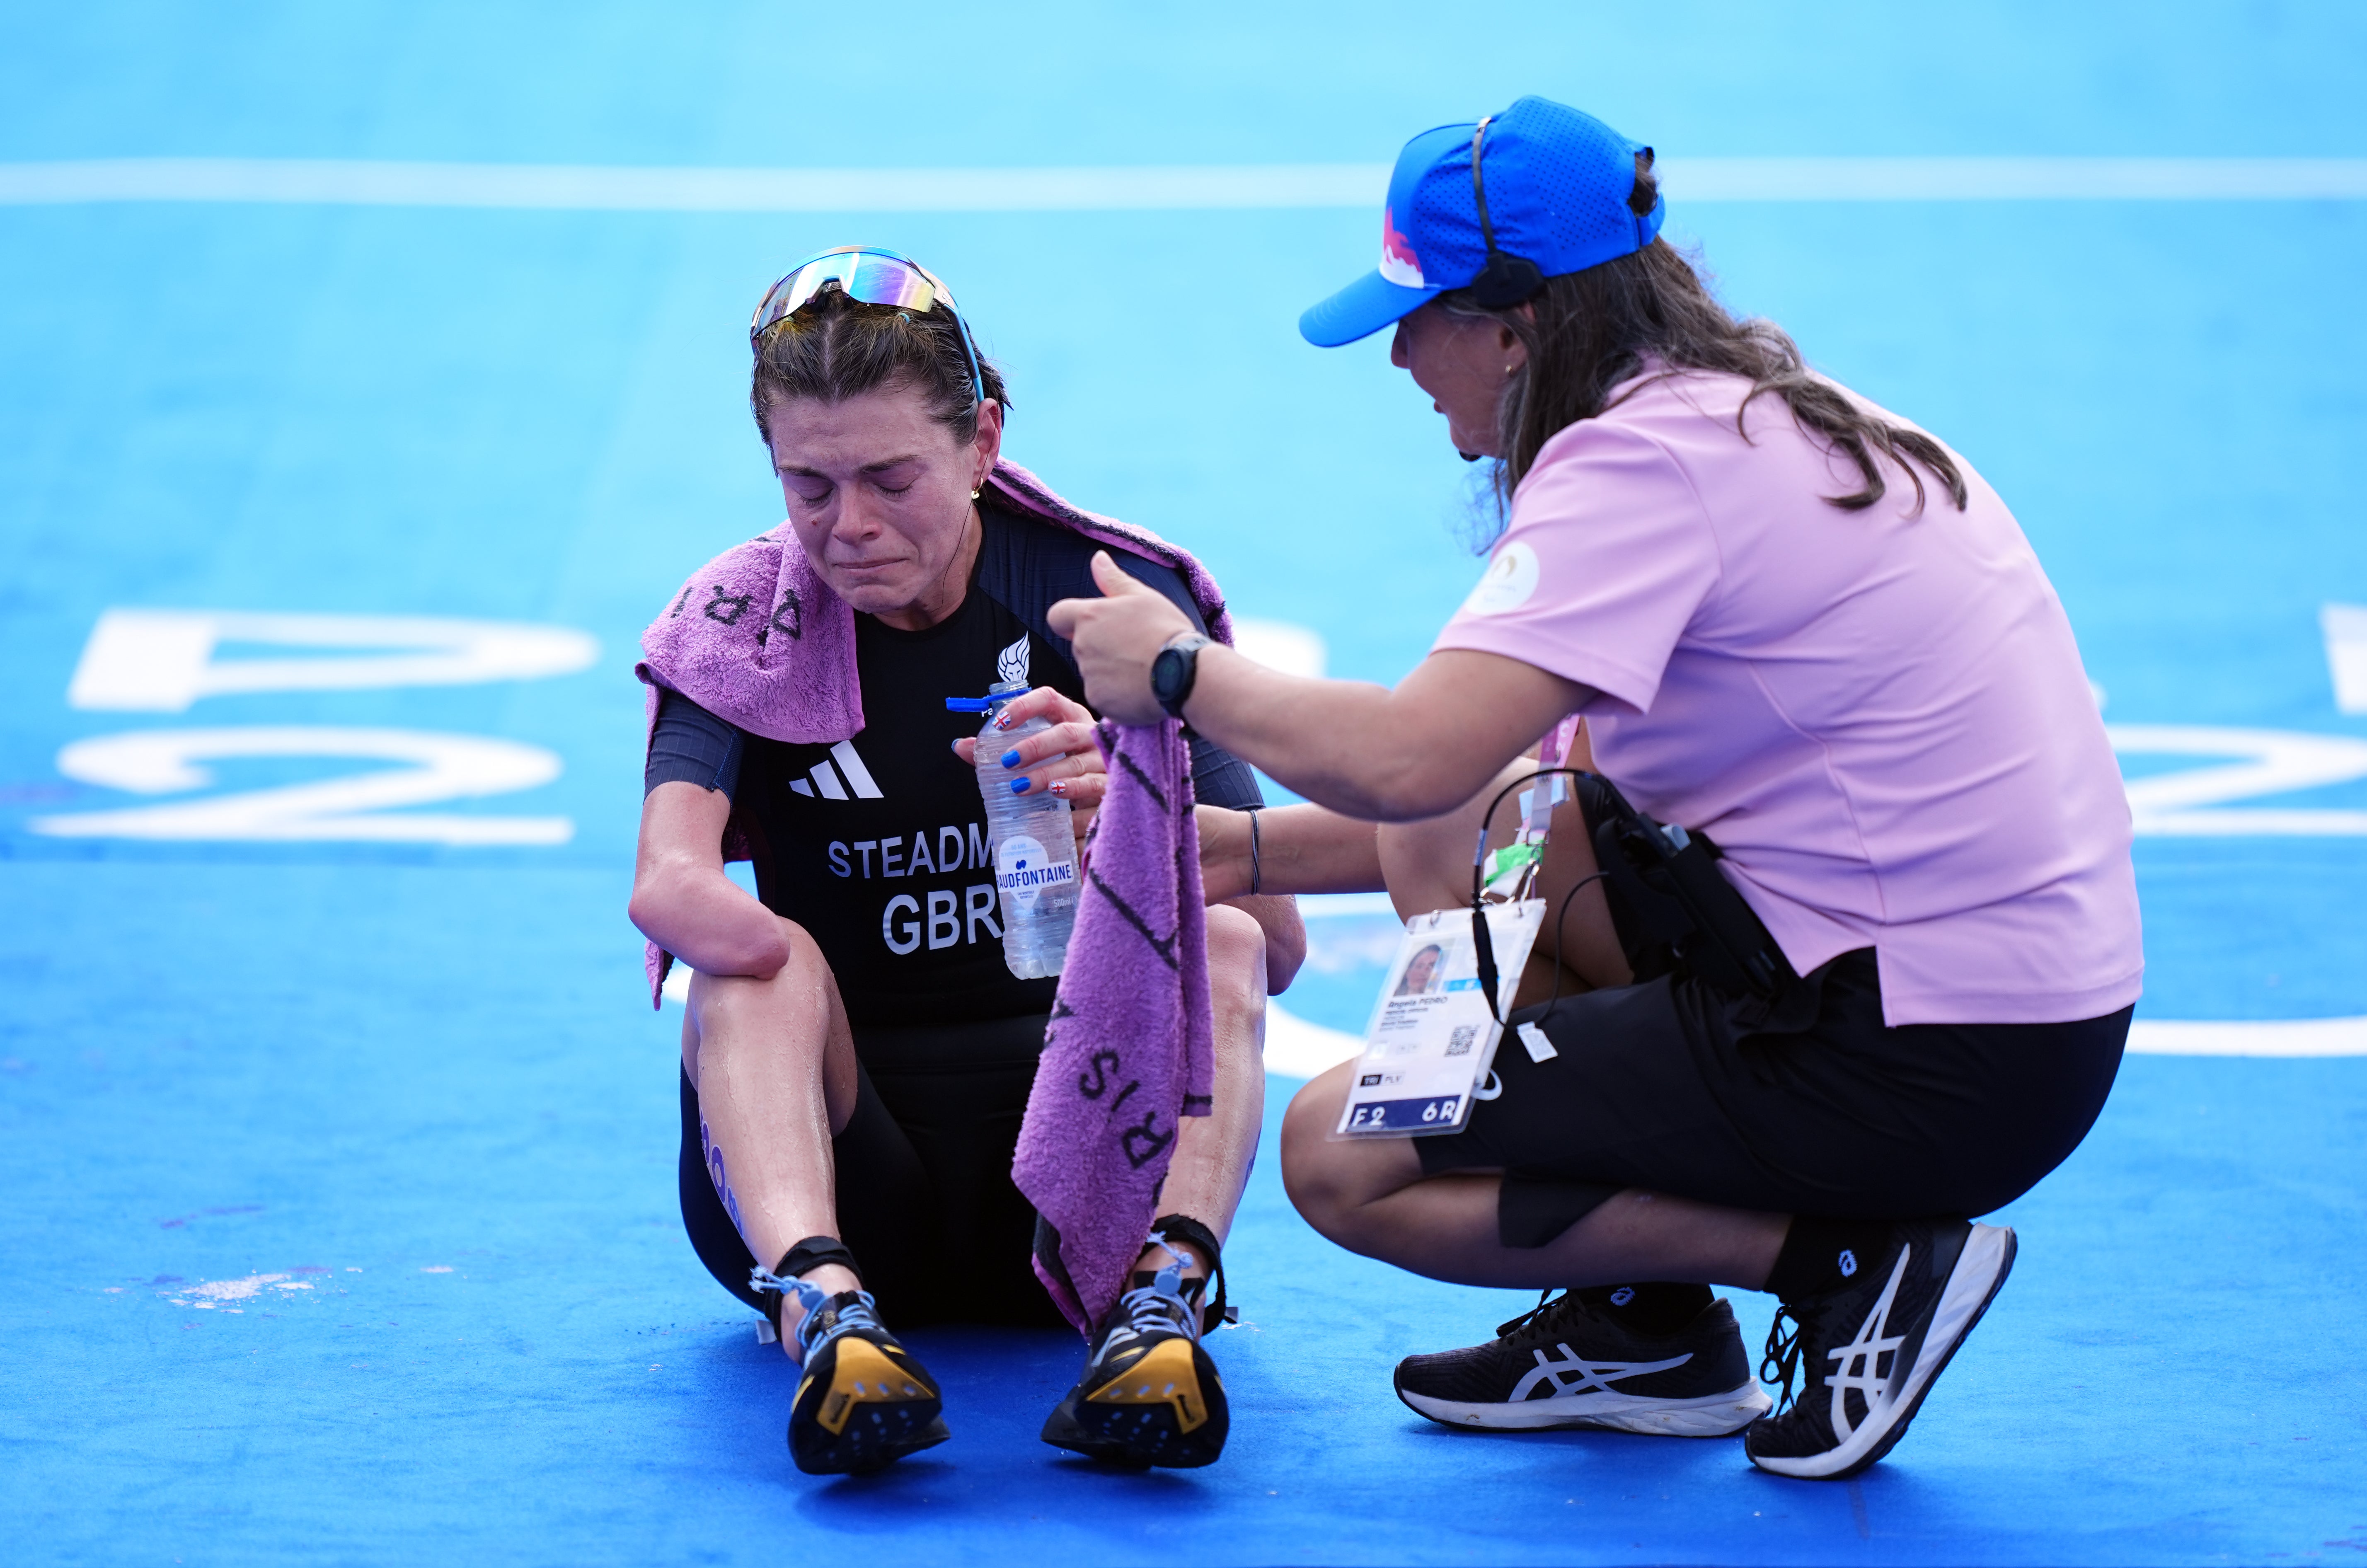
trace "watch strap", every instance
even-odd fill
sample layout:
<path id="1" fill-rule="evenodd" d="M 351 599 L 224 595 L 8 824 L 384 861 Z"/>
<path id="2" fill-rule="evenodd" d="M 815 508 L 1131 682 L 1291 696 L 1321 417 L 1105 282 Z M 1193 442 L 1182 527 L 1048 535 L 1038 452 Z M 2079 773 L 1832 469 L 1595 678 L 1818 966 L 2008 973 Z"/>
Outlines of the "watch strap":
<path id="1" fill-rule="evenodd" d="M 1178 634 L 1162 646 L 1153 663 L 1151 683 L 1154 695 L 1169 716 L 1183 718 L 1183 708 L 1196 683 L 1198 653 L 1215 640 L 1196 632 Z"/>

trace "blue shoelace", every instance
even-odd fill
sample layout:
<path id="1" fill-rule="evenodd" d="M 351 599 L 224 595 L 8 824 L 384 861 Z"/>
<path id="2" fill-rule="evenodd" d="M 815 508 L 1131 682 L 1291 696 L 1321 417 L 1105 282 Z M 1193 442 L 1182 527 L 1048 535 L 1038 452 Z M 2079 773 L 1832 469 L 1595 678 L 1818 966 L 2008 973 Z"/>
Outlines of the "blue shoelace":
<path id="1" fill-rule="evenodd" d="M 821 1345 L 851 1330 L 866 1328 L 885 1332 L 871 1292 L 857 1290 L 856 1300 L 840 1308 L 825 1331 L 821 1330 L 823 1309 L 832 1297 L 801 1279 L 779 1277 L 760 1266 L 751 1269 L 751 1289 L 798 1300 L 805 1314 L 796 1332 L 802 1359 L 810 1359 Z"/>
<path id="2" fill-rule="evenodd" d="M 1122 1293 L 1119 1303 L 1127 1314 L 1128 1325 L 1138 1336 L 1156 1329 L 1172 1330 L 1179 1327 L 1196 1339 L 1199 1315 L 1183 1292 L 1180 1261 L 1159 1270 L 1150 1285 L 1133 1288 Z"/>

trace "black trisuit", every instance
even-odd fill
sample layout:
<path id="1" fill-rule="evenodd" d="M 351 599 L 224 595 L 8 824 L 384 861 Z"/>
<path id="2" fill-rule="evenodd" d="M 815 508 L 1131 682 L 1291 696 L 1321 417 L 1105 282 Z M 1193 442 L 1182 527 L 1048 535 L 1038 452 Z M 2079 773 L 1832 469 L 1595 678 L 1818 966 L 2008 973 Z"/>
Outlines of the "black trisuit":
<path id="1" fill-rule="evenodd" d="M 1082 680 L 1046 615 L 1060 598 L 1098 596 L 1089 568 L 1094 543 L 1042 521 L 982 503 L 983 544 L 964 604 L 944 623 L 912 633 L 856 615 L 856 662 L 866 728 L 839 745 L 782 743 L 746 733 L 673 692 L 663 693 L 644 785 L 686 780 L 730 795 L 750 841 L 759 899 L 810 933 L 831 966 L 851 1025 L 858 1063 L 857 1107 L 834 1143 L 840 1232 L 889 1321 L 1061 1322 L 1029 1269 L 1035 1212 L 1010 1179 L 1012 1159 L 1057 981 L 1013 977 L 1003 959 L 986 820 L 975 773 L 950 748 L 981 721 L 945 708 L 946 697 L 980 697 L 994 681 L 1019 676 L 1083 702 Z M 705 1140 L 695 1087 L 683 1076 L 680 1197 L 685 1225 L 703 1263 L 728 1290 L 762 1310 L 747 1281 L 753 1259 L 727 1209 L 728 1162 Z M 1194 784 L 1200 803 L 1238 809 L 1263 804 L 1252 771 L 1214 745 L 1193 736 Z M 1206 627 L 1179 572 L 1113 549 L 1118 563 Z"/>

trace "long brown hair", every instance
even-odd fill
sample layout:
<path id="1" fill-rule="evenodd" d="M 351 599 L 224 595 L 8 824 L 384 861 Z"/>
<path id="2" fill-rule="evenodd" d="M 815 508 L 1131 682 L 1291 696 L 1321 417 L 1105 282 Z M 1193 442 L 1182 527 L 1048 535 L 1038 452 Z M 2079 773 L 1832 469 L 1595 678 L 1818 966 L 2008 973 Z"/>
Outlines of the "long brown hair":
<path id="1" fill-rule="evenodd" d="M 913 387 L 923 395 L 934 421 L 948 427 L 957 446 L 975 439 L 979 402 L 960 326 L 950 310 L 934 308 L 917 315 L 898 307 L 863 304 L 833 288 L 767 329 L 755 347 L 750 405 L 760 433 L 769 445 L 768 413 L 775 401 L 805 397 L 833 404 L 896 382 Z M 981 355 L 978 364 L 986 396 L 1008 411 L 1009 401 L 1000 369 Z"/>
<path id="2" fill-rule="evenodd" d="M 1440 296 L 1440 305 L 1454 315 L 1497 320 L 1526 347 L 1528 362 L 1509 380 L 1499 412 L 1500 445 L 1506 455 L 1495 467 L 1494 488 L 1500 516 L 1546 441 L 1569 425 L 1607 412 L 1614 389 L 1639 375 L 1648 357 L 1664 367 L 1653 380 L 1700 369 L 1746 378 L 1751 384 L 1736 418 L 1738 434 L 1750 401 L 1768 392 L 1781 397 L 1804 433 L 1849 456 L 1864 481 L 1860 490 L 1823 499 L 1847 512 L 1871 508 L 1887 491 L 1879 457 L 1899 465 L 1914 485 L 1919 513 L 1927 498 L 1918 463 L 1940 481 L 1960 512 L 1968 502 L 1964 477 L 1944 446 L 1925 434 L 1880 419 L 1807 367 L 1795 344 L 1779 326 L 1763 319 L 1737 320 L 1719 304 L 1690 262 L 1664 239 L 1656 237 L 1645 249 L 1582 271 L 1548 278 L 1524 315 L 1521 308 L 1488 310 L 1461 289 Z M 1638 154 L 1631 210 L 1648 215 L 1658 196 L 1649 151 Z"/>

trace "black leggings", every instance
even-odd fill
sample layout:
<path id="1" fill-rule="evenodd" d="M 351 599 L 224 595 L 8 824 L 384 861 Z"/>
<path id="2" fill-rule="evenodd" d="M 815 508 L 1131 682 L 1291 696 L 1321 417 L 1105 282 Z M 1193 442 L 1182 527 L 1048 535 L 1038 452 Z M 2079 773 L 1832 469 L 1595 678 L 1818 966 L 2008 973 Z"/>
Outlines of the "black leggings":
<path id="1" fill-rule="evenodd" d="M 839 1231 L 888 1322 L 898 1326 L 943 1322 L 1067 1326 L 1030 1268 L 1036 1213 L 1011 1180 L 1012 1159 L 1043 1040 L 1043 1014 L 945 1026 L 856 1028 L 857 1104 L 847 1125 L 833 1140 Z M 759 1312 L 767 1302 L 747 1283 L 755 1259 L 730 1220 L 706 1165 L 697 1090 L 685 1073 L 681 1081 L 680 1201 L 685 1229 L 703 1264 L 726 1289 Z"/>

